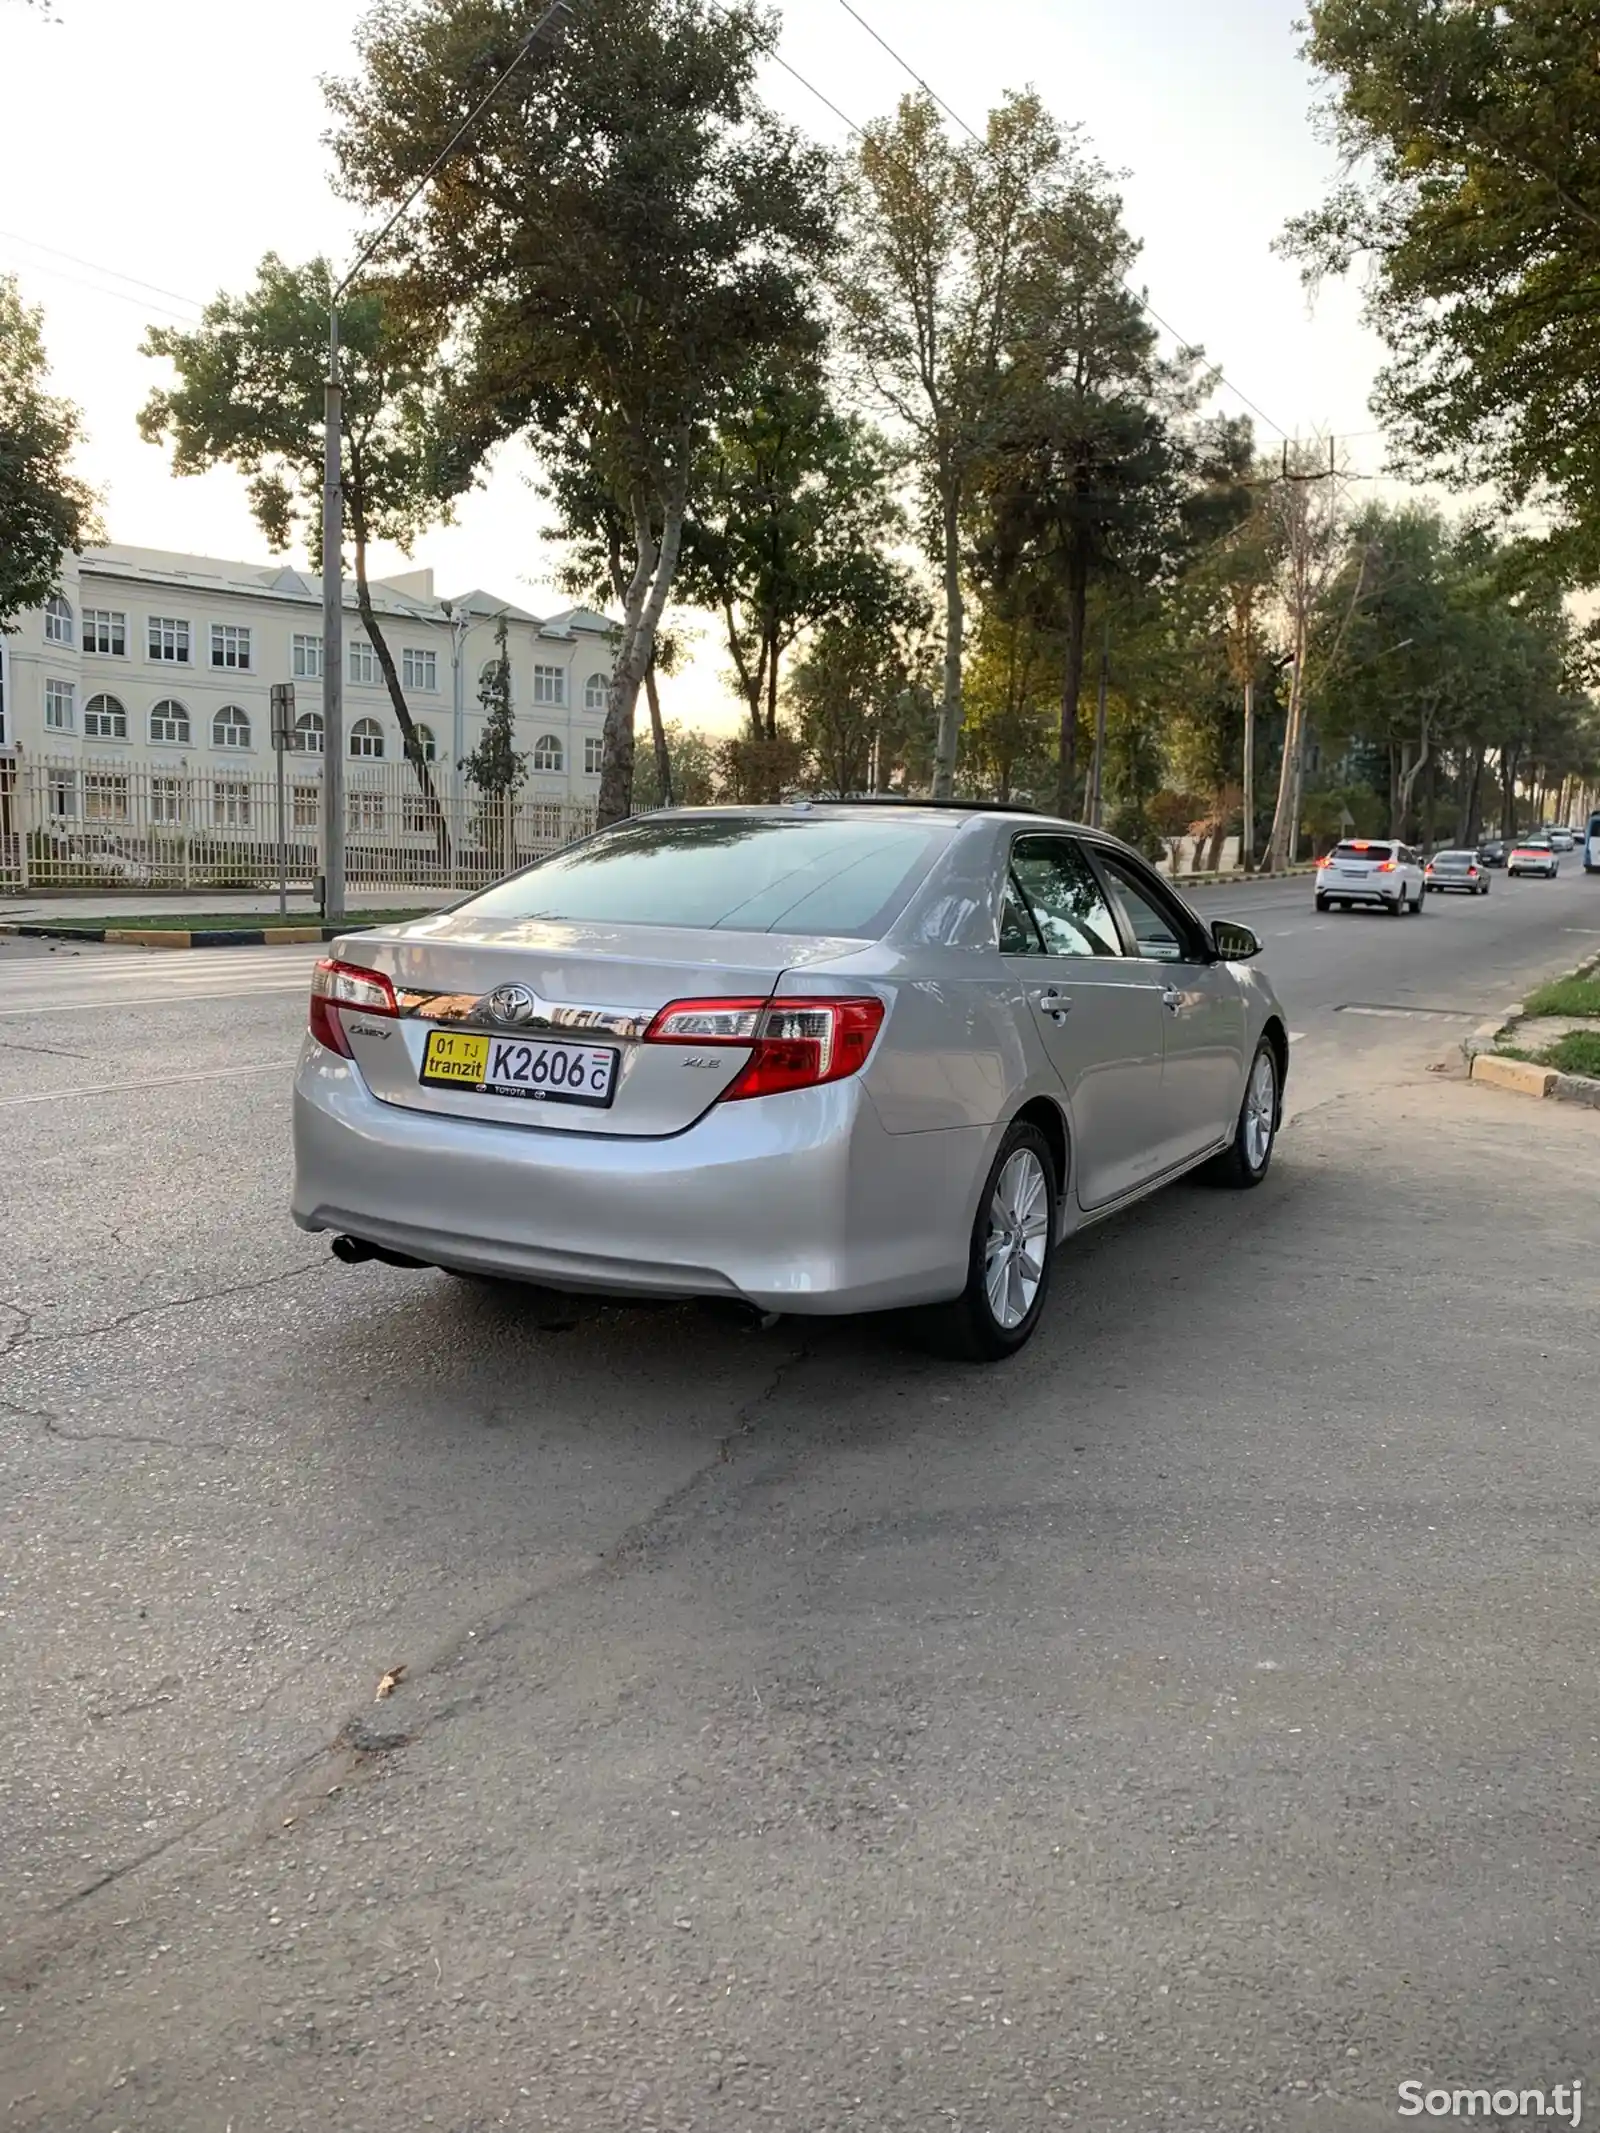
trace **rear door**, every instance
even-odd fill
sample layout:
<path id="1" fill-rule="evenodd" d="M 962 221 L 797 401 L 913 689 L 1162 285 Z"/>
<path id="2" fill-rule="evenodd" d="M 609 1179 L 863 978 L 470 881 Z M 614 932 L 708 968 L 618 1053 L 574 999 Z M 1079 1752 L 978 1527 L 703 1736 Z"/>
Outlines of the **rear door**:
<path id="1" fill-rule="evenodd" d="M 1028 832 L 1012 841 L 1010 886 L 1000 944 L 1057 1075 L 1068 1093 L 1073 1126 L 1078 1199 L 1085 1210 L 1107 1205 L 1157 1174 L 1161 1166 L 1162 972 L 1126 952 L 1107 898 L 1077 839 L 1051 832 Z"/>
<path id="2" fill-rule="evenodd" d="M 1138 955 L 1162 970 L 1164 1057 L 1162 1087 L 1163 1167 L 1187 1161 L 1219 1143 L 1233 1127 L 1242 1098 L 1245 1074 L 1246 1012 L 1241 990 L 1228 966 L 1215 960 L 1196 921 L 1167 891 L 1158 878 L 1127 855 L 1095 846 L 1092 853 Z"/>

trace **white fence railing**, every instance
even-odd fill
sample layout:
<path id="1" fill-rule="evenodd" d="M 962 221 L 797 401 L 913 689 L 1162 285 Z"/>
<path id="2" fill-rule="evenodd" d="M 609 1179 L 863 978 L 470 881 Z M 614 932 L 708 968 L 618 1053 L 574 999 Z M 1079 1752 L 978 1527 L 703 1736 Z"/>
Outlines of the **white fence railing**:
<path id="1" fill-rule="evenodd" d="M 320 760 L 298 754 L 287 757 L 281 830 L 276 772 L 217 765 L 206 768 L 21 756 L 0 759 L 0 892 L 155 887 L 170 889 L 259 889 L 276 885 L 282 873 L 291 887 L 311 888 L 322 871 L 323 786 Z M 594 808 L 525 788 L 513 795 L 487 795 L 444 764 L 428 765 L 431 792 L 424 790 L 411 763 L 351 761 L 345 765 L 346 878 L 349 888 L 471 889 L 590 833 Z"/>

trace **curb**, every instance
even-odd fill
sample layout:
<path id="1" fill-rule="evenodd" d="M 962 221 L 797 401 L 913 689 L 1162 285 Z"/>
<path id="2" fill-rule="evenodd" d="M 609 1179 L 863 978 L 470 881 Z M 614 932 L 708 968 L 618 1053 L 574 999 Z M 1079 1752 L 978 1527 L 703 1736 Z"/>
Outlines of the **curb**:
<path id="1" fill-rule="evenodd" d="M 1536 1098 L 1576 1103 L 1600 1110 L 1600 1078 L 1562 1073 L 1556 1069 L 1496 1054 L 1485 1050 L 1472 1056 L 1470 1080 Z"/>
<path id="2" fill-rule="evenodd" d="M 39 923 L 0 924 L 0 936 L 38 938 L 180 950 L 248 946 L 319 944 L 371 928 L 323 925 L 290 927 L 185 931 L 178 929 L 134 929 L 111 926 L 97 928 Z"/>

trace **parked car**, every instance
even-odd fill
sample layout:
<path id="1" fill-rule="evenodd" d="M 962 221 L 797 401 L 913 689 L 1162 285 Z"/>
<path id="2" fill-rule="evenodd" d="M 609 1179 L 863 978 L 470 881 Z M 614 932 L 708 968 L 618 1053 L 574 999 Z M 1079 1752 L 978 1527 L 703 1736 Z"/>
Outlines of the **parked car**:
<path id="1" fill-rule="evenodd" d="M 1315 887 L 1315 908 L 1320 912 L 1366 904 L 1386 909 L 1392 915 L 1423 911 L 1425 878 L 1420 855 L 1410 847 L 1393 840 L 1348 840 L 1337 845 L 1319 864 Z"/>
<path id="2" fill-rule="evenodd" d="M 1503 867 L 1506 863 L 1509 846 L 1506 840 L 1498 838 L 1486 840 L 1479 845 L 1476 856 L 1480 865 L 1493 868 Z"/>
<path id="3" fill-rule="evenodd" d="M 1515 843 L 1509 854 L 1507 865 L 1508 876 L 1528 874 L 1556 878 L 1559 871 L 1559 856 L 1549 841 L 1543 838 L 1532 838 Z"/>
<path id="4" fill-rule="evenodd" d="M 1270 1165 L 1288 1060 L 1287 1026 L 1246 927 L 1202 920 L 1134 851 L 1102 834 L 1011 810 L 951 806 L 803 803 L 656 813 L 596 834 L 438 916 L 339 939 L 317 969 L 295 1092 L 295 1222 L 335 1234 L 335 1252 L 585 1292 L 742 1301 L 759 1312 L 830 1314 L 930 1305 L 944 1345 L 976 1360 L 1014 1353 L 1039 1323 L 1057 1245 L 1077 1229 L 1202 1166 L 1238 1187 L 1259 1185 Z"/>
<path id="5" fill-rule="evenodd" d="M 1596 811 L 1589 819 L 1583 850 L 1583 864 L 1586 873 L 1600 873 L 1600 811 Z"/>
<path id="6" fill-rule="evenodd" d="M 1490 892 L 1490 883 L 1486 869 L 1480 865 L 1477 854 L 1467 850 L 1445 850 L 1435 854 L 1425 869 L 1425 890 L 1429 892 L 1486 895 Z"/>

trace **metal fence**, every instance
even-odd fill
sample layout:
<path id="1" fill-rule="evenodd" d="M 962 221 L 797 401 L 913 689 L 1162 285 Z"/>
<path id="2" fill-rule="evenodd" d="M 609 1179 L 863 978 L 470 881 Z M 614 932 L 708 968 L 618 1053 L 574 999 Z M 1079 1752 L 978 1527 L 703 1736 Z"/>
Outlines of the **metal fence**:
<path id="1" fill-rule="evenodd" d="M 286 760 L 281 830 L 276 772 L 20 756 L 0 759 L 0 892 L 153 887 L 168 889 L 262 889 L 286 879 L 291 888 L 310 889 L 322 871 L 323 786 L 319 761 L 293 753 Z M 351 889 L 471 889 L 589 834 L 594 825 L 594 807 L 524 789 L 513 796 L 486 794 L 445 764 L 430 765 L 426 791 L 409 763 L 352 762 L 345 765 L 346 879 Z"/>

